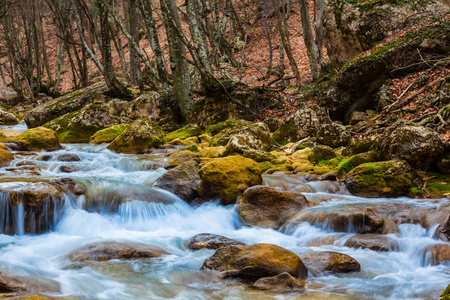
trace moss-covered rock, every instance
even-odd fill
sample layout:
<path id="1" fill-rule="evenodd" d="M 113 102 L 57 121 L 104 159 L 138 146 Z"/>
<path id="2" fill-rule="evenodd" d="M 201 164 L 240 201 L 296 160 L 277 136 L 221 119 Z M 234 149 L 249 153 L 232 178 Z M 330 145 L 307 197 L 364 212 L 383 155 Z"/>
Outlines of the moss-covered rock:
<path id="1" fill-rule="evenodd" d="M 43 127 L 39 127 L 37 128 L 29 129 L 25 131 L 19 135 L 11 137 L 4 138 L 3 142 L 11 142 L 17 144 L 20 150 L 27 151 L 39 151 L 43 150 L 48 151 L 54 151 L 62 148 L 58 138 L 53 130 Z"/>
<path id="2" fill-rule="evenodd" d="M 170 154 L 169 155 L 166 162 L 166 168 L 173 168 L 185 162 L 187 162 L 193 160 L 197 160 L 200 158 L 200 154 L 187 150 L 179 150 L 181 151 L 177 151 Z"/>
<path id="3" fill-rule="evenodd" d="M 438 300 L 450 300 L 450 283 L 445 290 L 443 292 L 440 297 L 442 297 Z"/>
<path id="4" fill-rule="evenodd" d="M 246 127 L 251 125 L 252 123 L 253 122 L 243 120 L 229 119 L 228 120 L 211 125 L 207 127 L 205 131 L 213 136 L 225 129 L 230 129 L 232 130 Z"/>
<path id="5" fill-rule="evenodd" d="M 328 123 L 330 122 L 326 112 L 324 108 L 314 104 L 310 104 L 312 105 L 307 105 L 295 113 L 289 116 L 280 127 L 280 128 L 275 131 L 272 136 L 273 141 L 281 145 L 284 145 L 290 142 L 296 142 L 301 139 L 310 136 L 315 136 L 316 131 L 321 124 Z"/>
<path id="6" fill-rule="evenodd" d="M 442 154 L 444 150 L 444 142 L 440 136 L 435 132 L 425 127 L 415 125 L 400 121 L 390 127 L 379 137 L 376 148 L 380 151 L 381 156 L 387 159 L 398 159 L 405 160 L 411 167 L 425 170 L 430 168 L 433 163 L 435 163 Z"/>
<path id="7" fill-rule="evenodd" d="M 18 118 L 13 114 L 9 112 L 4 111 L 0 109 L 0 124 L 3 125 L 13 125 L 18 124 Z"/>
<path id="8" fill-rule="evenodd" d="M 225 147 L 225 155 L 233 153 L 238 153 L 242 154 L 246 151 L 256 150 L 257 151 L 264 151 L 268 150 L 272 143 L 270 132 L 266 124 L 260 122 L 244 128 L 235 130 L 235 133 L 232 134 L 228 142 Z"/>
<path id="9" fill-rule="evenodd" d="M 239 199 L 237 206 L 237 211 L 246 226 L 257 226 L 267 228 L 279 229 L 282 225 L 296 213 L 306 207 L 311 206 L 311 204 L 301 193 L 291 192 L 289 191 L 283 192 L 271 187 L 263 186 L 255 186 L 246 190 Z"/>
<path id="10" fill-rule="evenodd" d="M 254 160 L 258 162 L 271 161 L 275 159 L 275 158 L 270 152 L 254 150 L 247 150 L 243 152 L 243 156 Z"/>
<path id="11" fill-rule="evenodd" d="M 305 282 L 299 279 L 294 277 L 286 272 L 284 272 L 278 275 L 270 277 L 264 277 L 257 280 L 253 285 L 253 287 L 264 290 L 270 290 L 280 292 L 299 292 L 304 290 L 305 286 Z"/>
<path id="12" fill-rule="evenodd" d="M 377 141 L 379 137 L 379 135 L 371 135 L 371 136 L 361 140 L 352 139 L 342 152 L 343 157 L 344 156 L 350 156 L 361 153 L 370 151 L 371 149 L 375 149 L 374 145 Z"/>
<path id="13" fill-rule="evenodd" d="M 319 164 L 322 160 L 323 161 L 329 160 L 337 156 L 333 149 L 332 148 L 328 146 L 319 145 L 313 148 L 312 147 L 310 154 L 308 155 L 308 159 L 311 163 L 315 164 Z"/>
<path id="14" fill-rule="evenodd" d="M 206 260 L 201 269 L 217 271 L 223 277 L 236 277 L 251 280 L 256 280 L 263 277 L 271 277 L 286 272 L 294 277 L 302 279 L 307 279 L 308 271 L 300 258 L 293 252 L 278 246 L 270 244 L 256 244 L 247 246 L 230 246 L 218 249 L 215 254 Z"/>
<path id="15" fill-rule="evenodd" d="M 173 140 L 178 138 L 182 140 L 191 137 L 200 136 L 203 132 L 197 125 L 187 125 L 175 131 L 169 133 L 165 136 L 164 140 L 165 142 L 169 142 Z"/>
<path id="16" fill-rule="evenodd" d="M 105 106 L 99 103 L 93 103 L 81 109 L 81 110 L 69 113 L 44 124 L 44 127 L 54 130 L 62 143 L 85 143 L 89 142 L 90 137 L 98 131 L 114 125 L 122 123 L 120 118 L 111 115 Z"/>
<path id="17" fill-rule="evenodd" d="M 111 142 L 130 126 L 129 124 L 121 124 L 117 125 L 114 125 L 110 127 L 100 130 L 94 133 L 95 134 L 90 137 L 89 143 L 96 144 L 109 143 Z"/>
<path id="18" fill-rule="evenodd" d="M 349 172 L 358 166 L 365 163 L 377 161 L 379 156 L 376 152 L 372 151 L 367 152 L 354 155 L 348 158 L 342 159 L 342 160 L 337 167 L 338 174 L 341 175 L 345 174 Z"/>
<path id="19" fill-rule="evenodd" d="M 323 251 L 321 252 L 314 252 L 302 257 L 302 261 L 304 262 L 307 267 L 309 271 L 313 276 L 317 276 L 330 274 L 334 274 L 355 272 L 359 272 L 361 269 L 361 267 L 357 260 L 348 255 L 341 253 L 330 251 Z"/>
<path id="20" fill-rule="evenodd" d="M 329 146 L 333 148 L 336 148 L 341 146 L 345 146 L 349 143 L 351 139 L 351 135 L 349 131 L 342 125 L 332 122 L 334 123 L 320 125 L 315 135 L 317 143 Z"/>
<path id="21" fill-rule="evenodd" d="M 413 176 L 409 171 L 411 170 L 410 166 L 405 161 L 393 160 L 389 161 L 386 161 L 367 163 L 360 165 L 347 174 L 344 180 L 347 188 L 350 192 L 359 196 L 368 197 L 394 197 L 408 194 L 409 189 L 412 184 Z"/>
<path id="22" fill-rule="evenodd" d="M 217 158 L 223 156 L 223 155 L 225 151 L 225 147 L 223 146 L 218 146 L 216 147 L 205 147 L 200 150 L 200 152 L 199 152 L 202 157 L 209 158 Z"/>
<path id="23" fill-rule="evenodd" d="M 14 158 L 13 154 L 8 150 L 6 149 L 0 148 L 0 167 L 3 167 L 9 165 L 9 164 Z"/>
<path id="24" fill-rule="evenodd" d="M 261 175 L 261 168 L 255 161 L 241 156 L 230 156 L 222 158 L 217 158 L 207 163 L 200 169 L 199 173 L 202 180 L 200 196 L 205 197 L 220 197 L 223 204 L 231 204 L 235 202 L 239 194 L 240 194 L 246 189 L 251 186 L 261 184 L 262 180 Z"/>
<path id="25" fill-rule="evenodd" d="M 164 134 L 160 127 L 156 125 L 145 119 L 138 119 L 133 122 L 128 128 L 124 130 L 122 134 L 115 138 L 108 147 L 108 149 L 118 152 L 125 153 L 135 154 L 144 152 L 150 148 L 154 148 L 159 146 L 163 142 Z"/>

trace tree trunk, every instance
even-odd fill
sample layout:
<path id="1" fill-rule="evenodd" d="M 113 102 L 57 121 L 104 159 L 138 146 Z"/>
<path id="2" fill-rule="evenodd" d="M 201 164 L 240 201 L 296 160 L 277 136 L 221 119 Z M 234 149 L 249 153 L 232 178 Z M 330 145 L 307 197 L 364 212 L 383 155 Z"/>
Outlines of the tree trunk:
<path id="1" fill-rule="evenodd" d="M 128 12 L 128 31 L 133 38 L 137 45 L 139 46 L 139 39 L 140 41 L 139 32 L 139 17 L 137 9 L 138 4 L 136 0 L 128 0 L 128 8 L 127 6 Z M 141 71 L 139 54 L 131 47 L 129 47 L 129 66 L 130 78 L 132 83 L 137 84 L 142 88 L 142 76 Z"/>
<path id="2" fill-rule="evenodd" d="M 309 61 L 311 69 L 312 76 L 314 81 L 318 79 L 321 73 L 322 64 L 322 60 L 321 53 L 315 41 L 313 36 L 311 23 L 307 5 L 306 0 L 299 0 L 300 4 L 301 16 L 302 25 L 304 41 L 307 49 L 307 54 Z"/>

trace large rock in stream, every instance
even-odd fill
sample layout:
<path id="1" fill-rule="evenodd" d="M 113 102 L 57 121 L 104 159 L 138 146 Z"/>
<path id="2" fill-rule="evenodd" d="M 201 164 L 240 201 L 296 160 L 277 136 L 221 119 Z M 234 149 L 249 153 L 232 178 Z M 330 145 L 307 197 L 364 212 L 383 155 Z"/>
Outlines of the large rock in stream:
<path id="1" fill-rule="evenodd" d="M 299 279 L 294 277 L 288 273 L 285 272 L 278 275 L 270 277 L 264 277 L 257 280 L 253 285 L 253 287 L 264 290 L 271 290 L 279 292 L 299 292 L 304 290 L 305 286 L 305 282 Z"/>
<path id="2" fill-rule="evenodd" d="M 198 234 L 184 242 L 185 247 L 192 250 L 199 250 L 204 248 L 216 250 L 220 248 L 229 246 L 234 245 L 241 246 L 246 245 L 245 243 L 222 236 L 213 234 L 204 233 L 202 234 Z"/>
<path id="3" fill-rule="evenodd" d="M 43 127 L 29 129 L 18 135 L 9 137 L 2 138 L 2 142 L 15 144 L 17 149 L 14 150 L 29 151 L 39 151 L 43 150 L 48 151 L 54 151 L 62 148 L 58 138 L 53 130 Z"/>
<path id="4" fill-rule="evenodd" d="M 354 236 L 350 238 L 345 242 L 344 246 L 349 247 L 356 248 L 369 249 L 375 251 L 384 251 L 386 252 L 391 251 L 395 251 L 399 249 L 399 246 L 397 242 L 389 236 L 377 234 L 360 234 Z"/>
<path id="5" fill-rule="evenodd" d="M 13 114 L 9 112 L 4 111 L 0 109 L 0 124 L 3 125 L 13 125 L 18 124 L 18 118 Z"/>
<path id="6" fill-rule="evenodd" d="M 305 279 L 308 274 L 308 270 L 300 258 L 293 252 L 278 246 L 270 244 L 255 244 L 247 246 L 236 246 L 236 245 L 220 248 L 216 250 L 215 254 L 205 261 L 201 269 L 208 270 L 217 271 L 221 277 L 236 277 L 248 280 L 256 280 L 263 277 L 271 277 L 286 272 L 296 278 Z"/>
<path id="7" fill-rule="evenodd" d="M 304 208 L 313 205 L 300 193 L 287 191 L 283 192 L 272 187 L 262 186 L 255 186 L 246 190 L 239 200 L 237 207 L 237 212 L 243 220 L 245 225 L 250 226 L 257 226 L 267 228 L 279 229 L 285 222 L 298 212 Z"/>
<path id="8" fill-rule="evenodd" d="M 335 274 L 355 272 L 359 272 L 361 268 L 360 264 L 355 259 L 348 255 L 341 253 L 330 251 L 325 251 L 321 252 L 314 252 L 302 257 L 302 259 L 311 274 L 315 276 L 331 274 Z"/>

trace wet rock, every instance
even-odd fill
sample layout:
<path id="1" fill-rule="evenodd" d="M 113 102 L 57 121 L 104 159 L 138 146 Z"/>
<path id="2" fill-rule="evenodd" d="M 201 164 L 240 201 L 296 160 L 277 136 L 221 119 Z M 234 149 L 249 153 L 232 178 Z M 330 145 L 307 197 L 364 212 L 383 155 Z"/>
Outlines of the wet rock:
<path id="1" fill-rule="evenodd" d="M 65 202 L 64 189 L 58 185 L 47 182 L 21 182 L 4 182 L 0 183 L 0 192 L 2 195 L 0 217 L 1 220 L 9 220 L 0 226 L 0 232 L 6 234 L 37 234 L 45 232 L 52 229 L 56 224 L 62 215 Z M 17 216 L 22 211 L 22 220 L 18 220 L 13 216 Z"/>
<path id="2" fill-rule="evenodd" d="M 48 154 L 44 154 L 42 155 L 38 155 L 40 156 L 36 157 L 36 160 L 41 161 L 49 161 L 52 157 L 53 156 Z"/>
<path id="3" fill-rule="evenodd" d="M 200 150 L 200 154 L 202 157 L 211 158 L 215 158 L 222 157 L 225 151 L 225 147 L 223 146 L 219 146 L 217 147 L 205 147 Z"/>
<path id="4" fill-rule="evenodd" d="M 52 180 L 52 181 L 64 187 L 75 195 L 77 196 L 84 195 L 86 194 L 86 190 L 84 186 L 83 185 L 76 182 L 73 179 L 69 178 L 59 178 Z"/>
<path id="5" fill-rule="evenodd" d="M 13 106 L 17 104 L 20 99 L 19 98 L 17 92 L 12 89 L 9 88 L 4 86 L 0 86 L 0 102 L 2 102 L 4 106 L 5 105 L 9 105 Z"/>
<path id="6" fill-rule="evenodd" d="M 197 163 L 192 160 L 181 163 L 181 164 L 176 167 L 167 171 L 165 174 L 156 180 L 153 186 L 159 188 L 169 191 L 178 196 L 184 200 L 188 202 L 192 202 L 198 197 L 198 193 L 200 182 L 200 177 L 198 172 L 199 168 Z"/>
<path id="7" fill-rule="evenodd" d="M 164 139 L 165 142 L 170 142 L 176 139 L 180 139 L 182 140 L 187 138 L 194 137 L 201 135 L 204 132 L 196 125 L 187 125 L 183 127 L 167 134 Z"/>
<path id="8" fill-rule="evenodd" d="M 4 294 L 3 293 L 2 298 L 6 299 L 15 300 L 63 300 L 68 298 L 57 297 L 53 297 L 41 294 L 29 293 L 7 293 L 9 294 Z"/>
<path id="9" fill-rule="evenodd" d="M 217 249 L 233 245 L 241 246 L 245 245 L 245 243 L 235 240 L 222 236 L 213 234 L 204 233 L 198 234 L 184 242 L 185 247 L 192 250 L 199 250 L 204 248 L 216 250 Z"/>
<path id="10" fill-rule="evenodd" d="M 255 161 L 241 156 L 228 156 L 230 157 L 217 158 L 205 164 L 199 171 L 200 176 L 202 180 L 200 191 L 200 196 L 205 197 L 220 197 L 223 204 L 232 204 L 236 202 L 237 197 L 249 187 L 255 185 L 261 184 L 262 180 L 261 175 L 261 168 Z"/>
<path id="11" fill-rule="evenodd" d="M 78 111 L 72 112 L 64 115 L 42 125 L 55 131 L 59 139 L 64 143 L 85 143 L 89 142 L 90 137 L 98 131 L 114 125 L 122 123 L 121 119 L 110 114 L 104 105 L 96 102 L 89 105 Z"/>
<path id="12" fill-rule="evenodd" d="M 257 226 L 265 228 L 269 228 L 278 229 L 297 212 L 311 205 L 302 194 L 288 191 L 283 192 L 271 187 L 263 186 L 253 186 L 245 191 L 238 201 L 237 208 L 237 212 L 243 220 L 244 224 L 248 226 Z"/>
<path id="13" fill-rule="evenodd" d="M 318 238 L 310 241 L 305 245 L 308 247 L 319 247 L 325 245 L 334 245 L 336 241 L 337 241 L 346 235 L 344 234 L 335 234 L 332 236 L 330 236 Z"/>
<path id="14" fill-rule="evenodd" d="M 311 163 L 316 164 L 317 164 L 321 161 L 328 160 L 333 158 L 336 157 L 336 154 L 331 147 L 327 146 L 319 145 L 311 149 L 309 156 L 308 154 L 308 159 Z"/>
<path id="15" fill-rule="evenodd" d="M 136 154 L 145 152 L 147 149 L 157 147 L 163 142 L 164 132 L 156 125 L 145 119 L 136 120 L 116 138 L 115 138 L 107 148 L 113 151 L 124 153 Z"/>
<path id="16" fill-rule="evenodd" d="M 448 244 L 437 244 L 427 248 L 425 251 L 425 261 L 429 264 L 431 265 L 448 264 L 450 263 L 450 245 Z"/>
<path id="17" fill-rule="evenodd" d="M 58 138 L 53 130 L 42 127 L 37 128 L 29 129 L 25 131 L 19 135 L 11 137 L 6 138 L 5 142 L 9 142 L 17 144 L 18 148 L 22 151 L 39 151 L 43 150 L 48 151 L 54 151 L 62 148 Z"/>
<path id="18" fill-rule="evenodd" d="M 56 156 L 56 160 L 58 161 L 67 162 L 79 161 L 81 160 L 78 155 L 72 153 L 69 153 L 65 154 L 60 154 Z"/>
<path id="19" fill-rule="evenodd" d="M 388 236 L 376 234 L 359 234 L 361 235 L 356 235 L 350 238 L 345 242 L 344 246 L 348 247 L 357 248 L 369 249 L 375 251 L 395 251 L 399 249 L 399 246 L 397 242 Z"/>
<path id="20" fill-rule="evenodd" d="M 8 276 L 0 275 L 0 293 L 27 293 L 31 292 L 46 293 L 59 293 L 60 291 L 59 284 L 56 282 L 44 282 L 26 277 Z M 46 298 L 43 295 L 42 298 L 16 298 L 19 299 L 53 299 L 51 298 Z M 3 295 L 0 297 L 3 298 Z"/>
<path id="21" fill-rule="evenodd" d="M 9 112 L 4 111 L 0 109 L 0 124 L 3 125 L 13 125 L 18 124 L 18 120 L 16 116 L 13 114 Z"/>
<path id="22" fill-rule="evenodd" d="M 96 261 L 105 261 L 113 259 L 128 259 L 151 258 L 157 258 L 170 253 L 158 247 L 136 244 L 113 242 L 97 242 L 85 246 L 74 251 L 67 256 L 73 262 Z"/>
<path id="23" fill-rule="evenodd" d="M 300 258 L 294 253 L 288 250 L 278 246 L 270 244 L 255 244 L 247 246 L 236 246 L 236 245 L 220 248 L 216 250 L 215 254 L 206 260 L 201 269 L 217 271 L 221 277 L 236 277 L 249 280 L 256 280 L 263 277 L 271 277 L 286 272 L 297 278 L 304 279 L 308 276 L 308 270 Z"/>
<path id="24" fill-rule="evenodd" d="M 303 291 L 305 287 L 305 283 L 301 280 L 292 276 L 288 272 L 284 272 L 280 274 L 272 277 L 266 277 L 258 279 L 253 285 L 253 287 L 264 290 L 271 290 L 279 292 L 296 292 Z"/>
<path id="25" fill-rule="evenodd" d="M 27 165 L 26 166 L 14 167 L 9 167 L 4 170 L 20 174 L 36 175 L 40 175 L 41 168 L 37 166 L 33 166 Z"/>
<path id="26" fill-rule="evenodd" d="M 440 296 L 441 298 L 438 300 L 450 300 L 450 283 Z"/>
<path id="27" fill-rule="evenodd" d="M 1 129 L 0 132 L 3 136 L 8 137 L 16 136 L 21 134 L 21 132 L 17 130 L 13 129 Z"/>
<path id="28" fill-rule="evenodd" d="M 308 104 L 298 111 L 288 117 L 280 127 L 280 128 L 273 133 L 272 139 L 279 144 L 284 145 L 290 142 L 295 142 L 303 138 L 314 135 L 321 124 L 331 123 L 324 108 L 314 104 Z"/>
<path id="29" fill-rule="evenodd" d="M 78 90 L 47 102 L 32 109 L 24 114 L 24 120 L 29 128 L 32 128 L 40 126 L 52 120 L 64 115 L 81 109 L 94 101 L 98 101 L 105 98 L 104 94 L 108 89 L 104 81 L 99 82 L 94 84 L 83 89 Z"/>
<path id="30" fill-rule="evenodd" d="M 84 171 L 84 172 L 91 171 L 92 169 L 88 167 L 79 165 L 63 165 L 59 167 L 59 172 L 66 173 L 70 173 Z"/>
<path id="31" fill-rule="evenodd" d="M 344 182 L 348 190 L 353 194 L 363 197 L 395 197 L 407 194 L 412 183 L 413 175 L 409 172 L 411 169 L 407 162 L 396 160 L 366 163 L 358 166 L 347 174 L 344 180 Z"/>
<path id="32" fill-rule="evenodd" d="M 9 165 L 10 162 L 14 159 L 14 155 L 9 151 L 5 149 L 0 148 L 0 167 L 3 167 Z"/>
<path id="33" fill-rule="evenodd" d="M 444 143 L 441 137 L 435 132 L 425 127 L 406 123 L 407 122 L 397 122 L 397 123 L 385 130 L 378 140 L 378 148 L 382 156 L 388 159 L 396 159 L 405 160 L 411 167 L 425 170 L 431 167 L 432 164 L 437 161 L 439 157 L 443 154 L 444 148 Z"/>
<path id="34" fill-rule="evenodd" d="M 302 257 L 302 260 L 305 264 L 312 275 L 317 276 L 321 275 L 334 274 L 355 272 L 359 272 L 361 268 L 360 264 L 355 259 L 348 255 L 341 253 L 330 251 L 324 251 L 322 252 L 314 252 Z"/>
<path id="35" fill-rule="evenodd" d="M 440 172 L 444 174 L 450 174 L 450 152 L 446 152 L 443 156 L 441 156 L 439 160 L 437 162 L 437 166 Z"/>
<path id="36" fill-rule="evenodd" d="M 120 124 L 118 125 L 114 125 L 110 127 L 100 130 L 96 132 L 90 137 L 89 142 L 89 143 L 94 144 L 110 143 L 111 142 L 130 126 L 129 124 Z"/>
<path id="37" fill-rule="evenodd" d="M 345 146 L 349 143 L 351 139 L 351 133 L 347 130 L 345 126 L 333 122 L 329 124 L 323 124 L 319 126 L 315 136 L 317 143 L 332 147 L 332 148 L 336 148 L 341 146 Z"/>
<path id="38" fill-rule="evenodd" d="M 166 165 L 165 167 L 169 169 L 177 166 L 185 162 L 198 159 L 200 158 L 200 154 L 187 150 L 180 150 L 182 151 L 177 151 L 170 154 L 167 160 Z"/>
<path id="39" fill-rule="evenodd" d="M 366 112 L 354 111 L 351 115 L 349 120 L 349 124 L 351 125 L 355 125 L 360 122 L 367 121 L 369 118 L 368 114 Z"/>
<path id="40" fill-rule="evenodd" d="M 263 123 L 255 123 L 250 126 L 240 129 L 236 130 L 237 132 L 232 134 L 228 142 L 225 147 L 225 155 L 233 153 L 243 153 L 246 151 L 264 151 L 268 150 L 272 143 L 269 128 Z"/>

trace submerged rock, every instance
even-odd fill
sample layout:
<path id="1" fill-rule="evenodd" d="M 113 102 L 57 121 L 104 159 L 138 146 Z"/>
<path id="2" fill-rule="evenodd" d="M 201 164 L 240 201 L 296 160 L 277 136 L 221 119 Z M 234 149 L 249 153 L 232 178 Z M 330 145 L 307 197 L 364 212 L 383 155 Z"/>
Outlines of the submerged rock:
<path id="1" fill-rule="evenodd" d="M 61 154 L 57 155 L 55 159 L 58 161 L 67 162 L 79 161 L 81 160 L 79 156 L 75 154 L 71 153 L 66 153 L 68 154 Z"/>
<path id="2" fill-rule="evenodd" d="M 246 245 L 245 243 L 219 235 L 204 233 L 198 234 L 184 242 L 185 247 L 192 250 L 199 250 L 204 248 L 216 250 L 217 249 L 233 245 L 241 246 Z"/>
<path id="3" fill-rule="evenodd" d="M 347 273 L 352 272 L 359 272 L 361 268 L 360 264 L 355 259 L 348 255 L 341 253 L 330 251 L 325 251 L 321 252 L 314 252 L 302 257 L 302 259 L 311 274 L 315 276 L 331 274 Z"/>
<path id="4" fill-rule="evenodd" d="M 450 263 L 450 245 L 448 244 L 437 244 L 427 248 L 425 251 L 425 262 L 431 265 L 448 264 Z"/>
<path id="5" fill-rule="evenodd" d="M 84 186 L 83 185 L 76 182 L 73 179 L 69 178 L 59 178 L 52 180 L 52 181 L 64 187 L 75 195 L 77 196 L 84 195 L 86 194 L 86 190 Z"/>
<path id="6" fill-rule="evenodd" d="M 56 282 L 43 282 L 33 279 L 27 277 L 9 276 L 0 275 L 0 294 L 9 293 L 27 293 L 26 295 L 33 295 L 28 293 L 33 292 L 44 293 L 59 293 L 60 291 L 59 284 Z M 50 299 L 54 299 L 43 295 L 39 295 L 39 296 L 27 298 L 18 298 L 14 297 L 11 299 L 34 299 L 39 300 Z M 1 298 L 5 298 L 2 294 Z"/>
<path id="7" fill-rule="evenodd" d="M 215 254 L 206 260 L 201 269 L 217 271 L 221 277 L 236 277 L 249 280 L 256 280 L 260 278 L 274 276 L 286 272 L 296 278 L 305 279 L 308 274 L 308 270 L 299 257 L 293 252 L 278 246 L 270 244 L 256 244 L 247 246 L 236 246 L 236 245 L 220 248 L 216 250 Z"/>
<path id="8" fill-rule="evenodd" d="M 156 125 L 145 119 L 136 120 L 126 129 L 120 135 L 114 139 L 108 147 L 110 150 L 118 152 L 125 153 L 135 154 L 144 152 L 150 148 L 158 147 L 163 141 L 164 133 L 159 126 Z"/>
<path id="9" fill-rule="evenodd" d="M 228 156 L 230 157 L 217 158 L 205 164 L 199 171 L 200 176 L 202 180 L 200 191 L 200 196 L 205 197 L 220 197 L 223 204 L 232 204 L 236 202 L 237 197 L 249 187 L 255 185 L 261 184 L 262 180 L 261 175 L 261 168 L 255 161 L 241 156 Z"/>
<path id="10" fill-rule="evenodd" d="M 198 172 L 199 168 L 197 163 L 192 160 L 184 162 L 174 168 L 169 170 L 154 182 L 153 186 L 159 188 L 169 191 L 178 196 L 184 200 L 188 202 L 192 202 L 198 197 L 198 193 L 200 182 L 200 177 Z"/>
<path id="11" fill-rule="evenodd" d="M 245 225 L 250 226 L 257 226 L 267 228 L 279 229 L 283 224 L 299 211 L 306 207 L 311 205 L 301 193 L 291 192 L 289 191 L 283 192 L 271 187 L 263 186 L 255 186 L 246 190 L 240 198 L 237 205 L 237 212 L 243 220 Z"/>
<path id="12" fill-rule="evenodd" d="M 292 276 L 288 272 L 284 272 L 280 274 L 272 277 L 266 277 L 258 279 L 253 285 L 253 287 L 264 290 L 271 290 L 279 292 L 296 292 L 303 291 L 305 287 L 305 283 L 301 280 Z"/>
<path id="13" fill-rule="evenodd" d="M 112 242 L 97 242 L 85 246 L 74 251 L 67 256 L 73 262 L 96 261 L 105 261 L 113 259 L 128 259 L 151 258 L 157 258 L 170 253 L 161 248 L 154 246 L 150 246 L 139 244 Z"/>
<path id="14" fill-rule="evenodd" d="M 344 246 L 348 247 L 357 248 L 369 249 L 375 251 L 395 251 L 399 249 L 399 246 L 397 242 L 388 236 L 376 234 L 359 234 L 361 235 L 356 235 L 350 238 L 345 242 Z"/>

